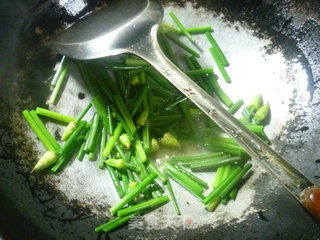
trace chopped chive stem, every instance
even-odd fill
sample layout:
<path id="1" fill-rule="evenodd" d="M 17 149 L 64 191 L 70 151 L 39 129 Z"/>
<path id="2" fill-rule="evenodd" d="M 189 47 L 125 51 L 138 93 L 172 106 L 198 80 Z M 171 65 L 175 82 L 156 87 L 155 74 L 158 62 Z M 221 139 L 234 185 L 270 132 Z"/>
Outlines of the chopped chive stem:
<path id="1" fill-rule="evenodd" d="M 169 201 L 169 200 L 168 196 L 163 196 L 156 199 L 152 199 L 148 201 L 144 202 L 141 203 L 134 206 L 122 209 L 118 211 L 117 215 L 121 217 L 121 216 L 125 216 L 131 214 L 139 214 L 144 210 L 152 208 L 153 209 L 156 207 L 158 207 Z"/>
<path id="2" fill-rule="evenodd" d="M 111 106 L 113 112 L 118 120 L 122 125 L 125 131 L 128 135 L 131 141 L 132 140 L 134 139 L 133 135 L 130 130 L 128 126 L 125 121 L 120 114 L 116 109 L 114 106 Z"/>
<path id="3" fill-rule="evenodd" d="M 37 125 L 38 127 L 50 142 L 52 146 L 53 146 L 55 150 L 57 150 L 61 148 L 60 146 L 51 134 L 47 129 L 38 116 L 34 110 L 31 110 L 30 113 L 31 116 Z"/>
<path id="4" fill-rule="evenodd" d="M 214 188 L 218 187 L 222 180 L 225 167 L 226 166 L 219 166 L 217 170 L 213 181 L 212 183 L 212 187 Z"/>
<path id="5" fill-rule="evenodd" d="M 48 151 L 56 151 L 55 147 L 52 144 L 46 136 L 41 130 L 35 121 L 32 117 L 29 111 L 25 110 L 24 109 L 23 114 L 27 121 L 30 126 L 38 137 L 39 139 L 43 144 Z"/>
<path id="6" fill-rule="evenodd" d="M 99 138 L 100 130 L 100 118 L 99 114 L 95 114 L 94 117 L 92 126 L 89 137 L 88 136 L 87 143 L 85 148 L 85 152 L 87 153 L 94 152 L 96 148 L 97 142 L 98 136 Z"/>
<path id="7" fill-rule="evenodd" d="M 78 149 L 79 146 L 83 140 L 83 138 L 78 137 L 73 141 L 71 142 L 70 147 L 68 151 L 65 155 L 61 155 L 56 163 L 50 170 L 51 173 L 56 173 L 62 170 L 67 164 L 71 159 L 76 149 Z"/>
<path id="8" fill-rule="evenodd" d="M 121 97 L 122 96 L 116 95 L 115 94 L 114 98 L 117 105 L 124 119 L 124 120 L 128 126 L 130 130 L 132 135 L 134 135 L 136 131 L 136 128 L 134 123 L 123 101 Z"/>
<path id="9" fill-rule="evenodd" d="M 71 151 L 72 148 L 74 144 L 72 143 L 76 141 L 76 139 L 85 128 L 87 127 L 88 123 L 85 121 L 81 121 L 76 129 L 71 135 L 62 147 L 58 150 L 58 154 L 60 154 L 62 156 L 67 155 L 69 151 Z"/>
<path id="10" fill-rule="evenodd" d="M 148 164 L 147 169 L 151 171 L 149 172 L 155 172 L 158 176 L 157 178 L 164 184 L 166 183 L 167 179 L 164 175 L 158 168 L 155 163 L 149 160 L 147 164 Z"/>
<path id="11" fill-rule="evenodd" d="M 229 198 L 235 200 L 238 193 L 239 189 L 240 188 L 237 187 L 233 188 L 229 194 Z"/>
<path id="12" fill-rule="evenodd" d="M 123 129 L 123 125 L 120 123 L 119 123 L 115 130 L 113 134 L 107 142 L 107 143 L 103 152 L 103 157 L 106 158 L 109 156 L 113 148 L 121 133 Z"/>
<path id="13" fill-rule="evenodd" d="M 166 170 L 169 176 L 178 183 L 186 189 L 192 193 L 196 196 L 200 197 L 202 195 L 203 189 L 200 185 L 177 169 L 177 168 L 170 164 L 171 163 L 166 162 L 165 164 Z"/>
<path id="14" fill-rule="evenodd" d="M 252 166 L 252 164 L 251 163 L 247 163 L 240 172 L 237 172 L 237 173 L 231 180 L 219 194 L 220 198 L 225 198 L 236 184 L 240 181 L 243 175 L 247 173 Z M 227 180 L 228 179 L 224 180 L 227 181 Z"/>
<path id="15" fill-rule="evenodd" d="M 105 148 L 107 139 L 107 129 L 108 128 L 104 127 L 101 134 L 100 144 L 99 153 L 99 168 L 102 169 L 104 168 L 104 162 L 105 160 L 103 156 L 103 152 Z"/>
<path id="16" fill-rule="evenodd" d="M 167 38 L 165 35 L 158 35 L 159 41 L 160 44 L 163 49 L 163 50 L 169 59 L 177 66 L 179 66 L 175 55 L 172 48 L 171 47 Z"/>
<path id="17" fill-rule="evenodd" d="M 208 188 L 208 184 L 204 181 L 201 179 L 197 177 L 193 174 L 189 172 L 182 167 L 178 165 L 175 165 L 177 169 L 181 171 L 184 174 L 197 183 L 201 186 L 205 188 L 206 189 Z"/>
<path id="18" fill-rule="evenodd" d="M 120 154 L 121 158 L 127 162 L 130 162 L 130 160 L 129 156 L 125 154 L 125 152 L 121 149 L 123 148 L 119 147 L 119 145 L 116 145 L 116 149 L 119 154 Z"/>
<path id="19" fill-rule="evenodd" d="M 225 154 L 222 152 L 214 152 L 216 153 L 202 154 L 200 155 L 186 156 L 172 157 L 170 160 L 170 162 L 178 163 L 182 163 L 189 162 L 196 160 L 202 160 L 209 159 L 222 156 Z"/>
<path id="20" fill-rule="evenodd" d="M 176 200 L 172 187 L 170 180 L 168 177 L 167 173 L 165 170 L 164 175 L 167 179 L 166 185 L 168 190 L 169 196 L 176 213 L 178 214 L 176 215 L 181 215 L 181 213 Z"/>
<path id="21" fill-rule="evenodd" d="M 152 68 L 150 66 L 146 66 L 144 67 L 140 67 L 140 68 L 128 71 L 128 73 L 129 75 L 138 74 L 142 73 L 146 71 L 148 71 Z"/>
<path id="22" fill-rule="evenodd" d="M 213 145 L 209 148 L 212 150 L 217 151 L 221 151 L 225 153 L 226 154 L 234 156 L 242 156 L 242 152 L 238 149 L 232 148 L 225 146 L 219 146 Z"/>
<path id="23" fill-rule="evenodd" d="M 140 140 L 138 139 L 136 139 L 135 144 L 135 149 L 137 156 L 141 161 L 143 163 L 147 161 L 147 157 L 145 152 L 143 148 Z"/>
<path id="24" fill-rule="evenodd" d="M 112 115 L 110 106 L 107 106 L 107 115 L 108 121 L 104 121 L 103 118 L 103 117 L 107 117 L 105 116 L 103 116 L 99 114 L 102 118 L 102 120 L 106 129 L 109 131 L 110 135 L 114 134 L 113 133 L 113 126 Z M 108 126 L 106 125 L 104 124 L 108 124 Z"/>
<path id="25" fill-rule="evenodd" d="M 245 150 L 236 143 L 232 143 L 213 140 L 211 140 L 210 143 L 211 146 L 225 148 L 223 149 L 238 150 L 245 154 L 246 153 Z"/>
<path id="26" fill-rule="evenodd" d="M 132 218 L 136 215 L 135 214 L 131 214 L 123 217 L 118 217 L 96 228 L 95 227 L 95 232 L 99 233 L 100 232 L 108 233 L 116 229 L 121 226 L 127 222 Z"/>
<path id="27" fill-rule="evenodd" d="M 149 107 L 147 106 L 141 113 L 137 120 L 136 119 L 136 124 L 139 126 L 145 126 L 146 123 L 148 119 L 149 115 Z"/>
<path id="28" fill-rule="evenodd" d="M 149 63 L 144 60 L 140 59 L 136 59 L 130 58 L 125 60 L 125 65 L 130 66 L 149 66 Z"/>
<path id="29" fill-rule="evenodd" d="M 230 112 L 228 113 L 234 114 L 241 108 L 244 103 L 242 99 L 239 99 L 238 101 L 231 105 L 231 106 L 228 111 Z"/>
<path id="30" fill-rule="evenodd" d="M 109 118 L 110 116 L 107 111 L 108 108 L 105 106 L 104 106 L 102 98 L 99 96 L 97 96 L 92 99 L 93 106 L 94 104 L 96 111 L 97 109 L 97 113 L 101 116 L 103 124 L 107 129 L 110 134 L 112 134 L 110 122 L 111 118 Z"/>
<path id="31" fill-rule="evenodd" d="M 138 70 L 144 68 L 140 65 L 135 65 L 129 66 L 121 64 L 115 64 L 113 65 L 107 65 L 106 68 L 108 70 L 121 70 L 119 71 L 124 70 Z M 130 64 L 130 61 L 129 62 Z"/>
<path id="32" fill-rule="evenodd" d="M 88 160 L 93 161 L 95 159 L 96 149 L 93 150 L 95 151 L 89 152 L 88 156 Z"/>
<path id="33" fill-rule="evenodd" d="M 244 125 L 251 131 L 257 134 L 263 134 L 264 132 L 264 126 L 262 125 L 246 124 Z"/>
<path id="34" fill-rule="evenodd" d="M 151 81 L 150 87 L 153 91 L 154 92 L 158 95 L 162 96 L 169 99 L 172 97 L 172 93 L 165 87 L 164 87 L 155 80 L 156 79 L 150 78 L 150 76 L 147 76 L 147 79 L 148 77 L 150 82 Z"/>
<path id="35" fill-rule="evenodd" d="M 235 157 L 214 161 L 208 161 L 191 163 L 190 165 L 190 169 L 194 172 L 203 171 L 211 171 L 211 170 L 219 167 L 222 166 L 230 164 L 238 163 L 242 161 L 240 157 L 239 156 L 235 156 Z M 224 174 L 227 174 L 227 167 L 224 172 Z"/>
<path id="36" fill-rule="evenodd" d="M 43 116 L 56 120 L 67 123 L 70 123 L 72 121 L 76 121 L 76 119 L 59 113 L 57 113 L 53 111 L 46 109 L 38 107 L 36 109 L 36 113 L 39 115 Z"/>
<path id="37" fill-rule="evenodd" d="M 137 167 L 139 171 L 142 178 L 146 178 L 148 175 L 148 174 L 147 170 L 145 166 L 138 156 L 135 156 L 131 157 L 132 161 Z"/>
<path id="38" fill-rule="evenodd" d="M 61 70 L 62 72 L 65 61 L 66 57 L 64 56 L 63 56 L 58 66 L 58 68 L 55 73 L 52 79 L 51 86 L 55 87 L 58 81 L 59 76 L 61 75 Z"/>
<path id="39" fill-rule="evenodd" d="M 227 107 L 231 107 L 233 104 L 229 97 L 226 94 L 222 89 L 218 83 L 218 82 L 215 76 L 211 75 L 209 79 L 212 85 L 214 91 L 219 98 Z"/>
<path id="40" fill-rule="evenodd" d="M 114 186 L 120 198 L 122 198 L 125 194 L 125 193 L 122 187 L 118 177 L 116 175 L 116 169 L 112 168 L 112 167 L 107 165 L 106 167 L 109 173 Z"/>
<path id="41" fill-rule="evenodd" d="M 80 147 L 77 157 L 77 159 L 81 161 L 83 158 L 85 154 L 84 150 L 85 148 L 86 142 L 90 134 L 91 129 L 92 125 L 92 121 L 93 123 L 92 119 L 89 124 L 89 126 L 86 134 L 84 138 L 84 140 Z"/>
<path id="42" fill-rule="evenodd" d="M 141 181 L 141 183 L 140 183 L 127 194 L 122 198 L 121 198 L 119 202 L 110 208 L 110 211 L 112 215 L 114 215 L 123 207 L 128 203 L 130 202 L 140 193 L 152 182 L 154 181 L 154 180 L 157 176 L 157 174 L 153 173 L 151 173 L 151 174 Z"/>
<path id="43" fill-rule="evenodd" d="M 229 66 L 229 64 L 225 56 L 221 50 L 219 46 L 215 40 L 210 32 L 205 32 L 205 34 L 212 47 L 216 52 L 219 59 L 222 65 L 225 67 Z"/>
<path id="44" fill-rule="evenodd" d="M 145 126 L 144 126 L 142 130 L 143 140 L 143 148 L 145 152 L 149 152 L 150 148 L 150 137 L 149 122 L 147 122 Z"/>
<path id="45" fill-rule="evenodd" d="M 185 74 L 189 76 L 200 75 L 212 74 L 213 73 L 213 69 L 211 68 L 207 68 L 203 69 L 200 69 L 185 71 Z"/>
<path id="46" fill-rule="evenodd" d="M 223 189 L 225 189 L 228 184 L 237 176 L 237 174 L 241 172 L 241 167 L 236 167 L 234 171 L 228 177 L 228 178 L 223 181 L 219 184 L 217 188 L 216 188 L 212 191 L 209 194 L 202 202 L 202 203 L 206 205 L 210 202 L 216 197 L 220 197 L 219 196 Z"/>
<path id="47" fill-rule="evenodd" d="M 130 113 L 131 116 L 134 116 L 137 111 L 140 107 L 143 101 L 143 100 L 147 94 L 148 90 L 149 90 L 149 86 L 146 84 L 145 84 L 142 89 L 137 99 L 134 103 L 134 105 L 133 105 L 131 110 Z"/>
<path id="48" fill-rule="evenodd" d="M 203 27 L 199 27 L 185 28 L 188 33 L 191 34 L 201 34 L 207 32 L 211 32 L 213 31 L 211 26 L 205 26 Z M 183 34 L 181 30 L 179 29 L 177 29 L 172 32 L 178 34 Z"/>
<path id="49" fill-rule="evenodd" d="M 61 87 L 62 84 L 65 76 L 67 72 L 68 68 L 69 67 L 65 66 L 62 71 L 58 79 L 55 87 L 51 95 L 49 102 L 52 104 L 54 104 L 57 96 Z"/>
<path id="50" fill-rule="evenodd" d="M 89 103 L 86 107 L 77 118 L 76 121 L 77 125 L 78 124 L 89 110 L 92 106 L 92 103 Z"/>
<path id="51" fill-rule="evenodd" d="M 172 19 L 177 26 L 186 37 L 193 43 L 195 42 L 193 38 L 190 34 L 182 24 L 176 16 L 171 10 L 169 13 L 169 14 Z"/>
<path id="52" fill-rule="evenodd" d="M 199 53 L 194 50 L 180 40 L 176 37 L 169 34 L 166 34 L 166 38 L 167 37 L 177 45 L 183 49 L 188 52 L 192 55 L 198 58 L 200 57 Z"/>
<path id="53" fill-rule="evenodd" d="M 169 111 L 175 108 L 178 104 L 183 102 L 189 99 L 187 97 L 183 97 L 179 99 L 174 101 L 174 102 L 168 105 L 167 106 L 165 109 L 167 111 Z"/>
<path id="54" fill-rule="evenodd" d="M 171 86 L 173 86 L 173 85 L 155 69 L 153 68 L 148 71 L 148 75 L 152 77 L 152 79 L 153 79 L 159 83 L 162 87 L 166 89 L 171 93 L 170 95 L 177 92 L 177 90 Z"/>
<path id="55" fill-rule="evenodd" d="M 138 172 L 138 171 L 135 165 L 132 164 L 123 160 L 124 159 L 108 159 L 104 162 L 108 165 L 116 168 L 120 170 L 124 168 L 129 168 L 134 171 L 137 172 Z"/>
<path id="56" fill-rule="evenodd" d="M 219 196 L 216 197 L 210 202 L 206 205 L 206 208 L 207 210 L 212 212 L 217 207 L 221 200 Z"/>
<path id="57" fill-rule="evenodd" d="M 121 174 L 121 178 L 122 184 L 126 195 L 127 193 L 128 195 L 129 189 L 129 182 L 128 177 L 126 173 L 127 172 L 122 171 Z"/>
<path id="58" fill-rule="evenodd" d="M 189 109 L 187 109 L 186 102 L 182 102 L 181 104 L 180 102 L 180 106 L 184 115 L 185 118 L 193 134 L 193 135 L 198 136 L 196 127 L 193 119 L 190 113 Z"/>
<path id="59" fill-rule="evenodd" d="M 217 55 L 217 54 L 213 47 L 209 48 L 209 50 L 215 61 L 224 79 L 227 83 L 231 83 L 231 82 L 230 78 L 221 62 L 220 61 L 218 56 Z"/>
<path id="60" fill-rule="evenodd" d="M 224 181 L 232 172 L 232 165 L 228 164 L 230 165 L 225 165 L 224 172 L 223 171 L 222 181 Z"/>

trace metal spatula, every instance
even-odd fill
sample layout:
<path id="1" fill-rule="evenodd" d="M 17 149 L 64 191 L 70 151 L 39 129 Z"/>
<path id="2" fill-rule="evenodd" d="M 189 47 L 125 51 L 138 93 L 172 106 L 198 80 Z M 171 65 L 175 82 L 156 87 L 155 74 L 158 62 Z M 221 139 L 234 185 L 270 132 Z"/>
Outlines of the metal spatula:
<path id="1" fill-rule="evenodd" d="M 320 188 L 316 186 L 286 161 L 256 135 L 243 126 L 239 121 L 230 114 L 214 99 L 203 90 L 171 62 L 169 61 L 161 50 L 157 40 L 157 31 L 160 23 L 163 17 L 163 9 L 155 0 L 119 0 L 114 4 L 91 14 L 66 30 L 56 37 L 53 42 L 52 47 L 61 54 L 76 59 L 92 59 L 125 53 L 132 53 L 146 60 L 154 67 L 176 87 L 202 110 L 206 114 L 232 137 L 245 149 L 250 156 L 263 162 L 273 175 L 277 177 L 282 184 L 316 219 L 320 219 Z"/>

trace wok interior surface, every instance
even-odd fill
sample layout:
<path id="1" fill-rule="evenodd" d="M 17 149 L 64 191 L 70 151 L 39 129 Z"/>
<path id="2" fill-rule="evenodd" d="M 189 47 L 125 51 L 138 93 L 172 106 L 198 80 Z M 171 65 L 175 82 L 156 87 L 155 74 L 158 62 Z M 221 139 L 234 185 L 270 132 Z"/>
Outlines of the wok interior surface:
<path id="1" fill-rule="evenodd" d="M 75 197 L 71 197 L 58 186 L 64 186 L 56 182 L 58 187 L 49 187 L 46 175 L 30 175 L 30 162 L 34 161 L 41 150 L 34 146 L 35 141 L 27 141 L 23 136 L 27 127 L 21 115 L 23 109 L 31 109 L 37 106 L 45 106 L 51 81 L 47 81 L 58 58 L 42 44 L 50 34 L 62 24 L 72 23 L 91 10 L 106 3 L 102 1 L 97 2 L 73 1 L 41 1 L 32 3 L 18 1 L 1 1 L 0 6 L 0 14 L 2 22 L 7 23 L 0 31 L 0 105 L 0 134 L 1 138 L 0 185 L 0 231 L 5 239 L 92 239 L 105 237 L 94 233 L 93 228 L 106 219 L 92 210 L 98 208 L 93 204 L 85 204 Z M 270 124 L 270 132 L 275 148 L 296 167 L 314 182 L 319 185 L 318 175 L 320 158 L 319 141 L 319 100 L 320 12 L 319 2 L 307 1 L 303 4 L 293 1 L 259 1 L 193 1 L 182 3 L 178 1 L 162 1 L 167 11 L 172 8 L 180 16 L 185 12 L 189 12 L 182 19 L 196 26 L 204 24 L 199 22 L 207 13 L 209 19 L 219 19 L 212 24 L 217 34 L 218 41 L 231 57 L 231 65 L 237 65 L 232 76 L 244 76 L 249 72 L 240 72 L 239 65 L 243 59 L 250 58 L 255 60 L 253 48 L 243 49 L 241 43 L 253 40 L 244 38 L 246 33 L 268 45 L 260 51 L 265 53 L 266 62 L 279 60 L 278 53 L 285 59 L 288 66 L 303 66 L 280 70 L 281 62 L 274 70 L 275 74 L 270 76 L 283 76 L 279 72 L 286 72 L 287 79 L 279 79 L 279 85 L 274 85 L 274 98 L 272 98 L 273 88 L 265 89 L 261 94 L 267 93 L 268 99 L 275 102 L 284 101 L 276 106 L 274 111 L 271 103 L 272 119 L 279 120 Z M 194 227 L 186 228 L 182 226 L 172 227 L 168 226 L 146 231 L 139 229 L 122 229 L 109 235 L 110 239 L 142 239 L 149 238 L 166 239 L 227 239 L 317 239 L 320 233 L 317 226 L 292 197 L 269 174 L 262 171 L 250 184 L 253 190 L 250 200 L 237 217 L 229 217 L 225 205 L 220 208 L 225 217 L 210 213 L 201 223 L 201 218 L 193 217 Z M 89 100 L 88 94 L 78 81 L 73 84 L 70 78 L 65 89 L 78 102 Z M 69 106 L 63 105 L 65 93 L 61 95 L 58 108 L 61 112 L 73 114 L 81 110 L 81 106 Z M 233 42 L 228 34 L 239 31 L 242 41 Z M 257 63 L 246 67 L 255 75 L 262 63 Z M 267 81 L 265 75 L 256 81 Z M 60 178 L 64 181 L 72 181 L 72 178 Z M 271 83 L 277 84 L 277 79 L 270 79 Z M 237 87 L 237 78 L 233 77 L 234 83 Z M 247 98 L 256 91 L 248 92 Z M 74 70 L 73 79 L 78 79 Z M 93 202 L 104 200 L 98 197 Z M 236 89 L 229 92 L 236 95 Z M 281 113 L 282 108 L 286 110 L 286 114 Z M 262 85 L 270 87 L 270 82 Z M 281 116 L 291 116 L 287 120 Z M 243 191 L 243 196 L 249 192 Z M 161 211 L 156 213 L 161 217 Z"/>

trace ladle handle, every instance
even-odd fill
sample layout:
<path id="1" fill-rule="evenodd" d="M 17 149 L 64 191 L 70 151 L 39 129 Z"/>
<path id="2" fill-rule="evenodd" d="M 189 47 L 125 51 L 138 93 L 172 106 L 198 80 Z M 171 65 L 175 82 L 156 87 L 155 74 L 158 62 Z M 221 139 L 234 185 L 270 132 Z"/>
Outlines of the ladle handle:
<path id="1" fill-rule="evenodd" d="M 144 39 L 143 46 L 135 46 L 131 51 L 143 58 L 153 66 L 179 90 L 186 96 L 196 105 L 218 125 L 240 144 L 247 152 L 251 157 L 259 160 L 264 163 L 271 172 L 293 196 L 313 214 L 317 218 L 319 218 L 319 209 L 307 204 L 305 200 L 305 193 L 314 186 L 307 178 L 292 166 L 256 135 L 249 130 L 235 118 L 212 97 L 208 94 L 171 62 L 164 54 L 161 50 L 158 43 L 157 38 L 156 28 L 152 30 L 149 38 Z M 320 204 L 317 197 L 316 203 Z"/>

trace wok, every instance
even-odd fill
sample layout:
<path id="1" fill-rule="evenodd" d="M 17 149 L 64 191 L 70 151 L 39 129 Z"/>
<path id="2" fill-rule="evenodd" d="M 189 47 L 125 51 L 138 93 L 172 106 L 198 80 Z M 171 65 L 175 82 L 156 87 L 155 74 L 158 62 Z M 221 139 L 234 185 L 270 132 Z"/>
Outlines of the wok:
<path id="1" fill-rule="evenodd" d="M 93 228 L 107 219 L 106 210 L 114 193 L 110 190 L 104 195 L 109 186 L 101 186 L 101 191 L 93 191 L 97 181 L 107 175 L 91 176 L 90 168 L 96 168 L 86 164 L 85 177 L 81 182 L 77 176 L 81 169 L 67 168 L 69 177 L 62 174 L 53 180 L 45 175 L 29 175 L 30 168 L 41 150 L 36 145 L 36 140 L 26 133 L 27 126 L 21 115 L 22 110 L 45 106 L 50 84 L 49 77 L 58 58 L 44 44 L 50 36 L 61 28 L 76 21 L 94 9 L 108 4 L 108 1 L 26 1 L 18 0 L 12 1 L 2 0 L 0 4 L 0 17 L 2 25 L 0 31 L 0 134 L 1 147 L 0 174 L 0 234 L 5 239 L 152 239 L 318 239 L 320 232 L 318 227 L 308 215 L 291 196 L 267 173 L 259 165 L 255 169 L 256 173 L 251 177 L 235 203 L 220 207 L 216 212 L 203 215 L 204 209 L 190 201 L 185 201 L 186 195 L 179 195 L 184 215 L 192 220 L 190 226 L 168 224 L 171 218 L 170 211 L 156 211 L 156 218 L 144 221 L 163 220 L 158 228 L 124 228 L 108 235 L 95 235 Z M 309 0 L 302 3 L 298 1 L 211 1 L 199 0 L 197 1 L 161 1 L 167 11 L 173 9 L 187 26 L 212 25 L 217 39 L 231 63 L 232 88 L 226 90 L 232 96 L 242 97 L 246 100 L 259 91 L 270 101 L 272 116 L 268 132 L 276 149 L 293 165 L 315 183 L 319 185 L 319 165 L 320 161 L 319 138 L 319 123 L 320 45 L 320 3 Z M 68 100 L 81 103 L 89 100 L 89 95 L 77 80 L 76 70 L 74 76 L 70 76 L 64 90 L 69 91 L 68 97 L 61 94 L 57 110 L 75 116 L 81 109 L 80 105 L 67 106 L 62 104 Z M 51 131 L 57 136 L 62 132 L 48 123 Z M 208 64 L 209 58 L 205 58 L 204 63 Z"/>

